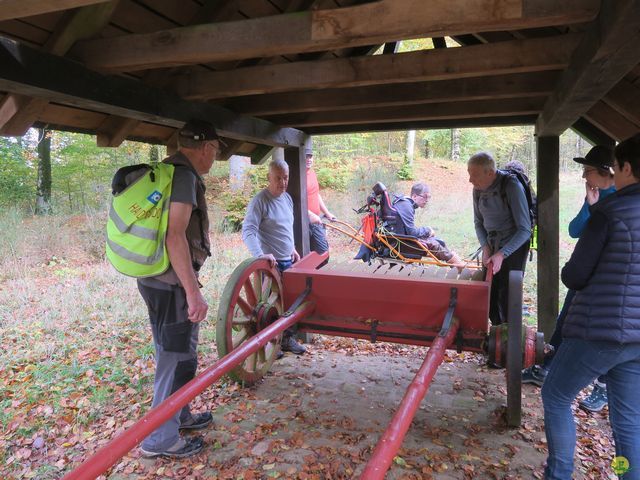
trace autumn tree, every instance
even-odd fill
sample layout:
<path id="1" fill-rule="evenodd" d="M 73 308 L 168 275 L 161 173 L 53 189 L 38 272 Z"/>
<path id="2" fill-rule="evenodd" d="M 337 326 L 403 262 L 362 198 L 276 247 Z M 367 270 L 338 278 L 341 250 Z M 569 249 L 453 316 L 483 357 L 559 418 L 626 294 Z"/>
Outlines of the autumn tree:
<path id="1" fill-rule="evenodd" d="M 35 215 L 47 215 L 52 213 L 51 198 L 52 177 L 51 166 L 51 138 L 50 131 L 45 128 L 37 129 L 38 136 L 37 153 L 38 151 L 36 192 Z"/>

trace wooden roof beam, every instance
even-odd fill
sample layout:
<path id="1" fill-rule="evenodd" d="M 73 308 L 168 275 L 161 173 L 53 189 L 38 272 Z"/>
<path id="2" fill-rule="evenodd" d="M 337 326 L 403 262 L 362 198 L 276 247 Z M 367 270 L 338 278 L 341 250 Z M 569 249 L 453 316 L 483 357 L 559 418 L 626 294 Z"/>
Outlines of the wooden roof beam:
<path id="1" fill-rule="evenodd" d="M 25 17 L 86 6 L 96 4 L 107 2 L 111 0 L 58 0 L 54 1 L 48 0 L 0 0 L 0 21 Z"/>
<path id="2" fill-rule="evenodd" d="M 237 114 L 223 108 L 206 103 L 186 101 L 172 94 L 125 77 L 108 77 L 92 71 L 75 62 L 40 51 L 6 38 L 0 37 L 0 91 L 40 97 L 49 101 L 113 115 L 118 115 L 178 129 L 189 119 L 195 117 L 208 119 L 216 126 L 221 136 L 275 146 L 303 146 L 306 134 L 294 129 L 282 128 L 267 121 Z"/>
<path id="3" fill-rule="evenodd" d="M 340 134 L 359 132 L 366 132 L 406 130 L 424 130 L 458 128 L 466 128 L 489 127 L 521 125 L 534 125 L 537 115 L 528 115 L 501 117 L 488 117 L 468 119 L 424 120 L 399 121 L 395 122 L 346 125 L 315 127 L 306 128 L 305 132 L 311 135 Z"/>
<path id="4" fill-rule="evenodd" d="M 583 116 L 590 122 L 611 137 L 617 141 L 621 141 L 635 134 L 640 130 L 640 126 L 633 123 L 619 113 L 604 102 L 600 100 Z"/>
<path id="5" fill-rule="evenodd" d="M 109 0 L 109 1 L 85 7 L 65 14 L 43 48 L 44 51 L 57 55 L 64 55 L 78 39 L 90 37 L 103 28 L 108 22 L 120 0 Z M 8 95 L 0 104 L 0 111 L 4 111 L 6 115 L 0 115 L 0 134 L 4 135 L 19 136 L 24 135 L 45 108 L 47 104 L 46 100 L 35 98 L 23 97 L 19 98 L 14 95 Z"/>
<path id="6" fill-rule="evenodd" d="M 72 53 L 90 68 L 105 71 L 131 71 L 172 66 L 256 58 L 385 43 L 405 39 L 456 35 L 480 31 L 513 30 L 554 25 L 565 25 L 591 21 L 596 15 L 600 4 L 600 0 L 509 0 L 498 2 L 494 0 L 430 0 L 382 0 L 375 2 L 344 8 L 300 12 L 245 20 L 176 28 L 147 34 L 134 34 L 79 42 Z"/>
<path id="7" fill-rule="evenodd" d="M 104 147 L 119 147 L 125 139 L 130 136 L 140 122 L 134 119 L 117 116 L 109 116 L 96 132 L 97 144 Z M 223 20 L 230 18 L 236 13 L 238 3 L 234 0 L 207 0 L 194 16 L 190 18 L 188 24 L 193 25 Z M 171 74 L 173 69 L 147 71 L 142 78 L 144 82 L 153 85 L 161 85 Z"/>
<path id="8" fill-rule="evenodd" d="M 301 129 L 313 127 L 337 125 L 386 123 L 396 121 L 462 119 L 469 119 L 483 117 L 516 116 L 539 113 L 544 103 L 544 97 L 535 97 L 520 99 L 508 99 L 497 102 L 493 100 L 484 100 L 465 102 L 449 102 L 420 105 L 407 105 L 399 107 L 392 107 L 357 109 L 345 111 L 279 115 L 266 118 L 276 123 L 287 126 L 294 126 Z"/>
<path id="9" fill-rule="evenodd" d="M 617 0 L 615 1 L 604 1 L 597 19 L 586 32 L 571 58 L 570 64 L 559 81 L 556 91 L 550 96 L 541 115 L 536 124 L 536 134 L 541 136 L 558 135 L 568 128 L 610 90 L 632 69 L 640 62 L 640 0 Z"/>
<path id="10" fill-rule="evenodd" d="M 559 70 L 546 72 L 467 78 L 426 82 L 368 86 L 355 88 L 333 89 L 246 96 L 229 99 L 224 105 L 236 112 L 257 116 L 292 113 L 338 110 L 347 110 L 355 108 L 382 107 L 455 101 L 518 98 L 546 95 L 552 92 L 559 76 Z"/>
<path id="11" fill-rule="evenodd" d="M 571 128 L 593 145 L 605 145 L 613 147 L 615 146 L 615 142 L 614 138 L 607 134 L 584 118 L 581 118 L 573 124 Z"/>
<path id="12" fill-rule="evenodd" d="M 332 88 L 355 87 L 373 85 L 438 80 L 563 69 L 567 66 L 571 53 L 579 41 L 579 33 L 545 38 L 520 40 L 457 48 L 424 50 L 390 55 L 377 55 L 361 57 L 250 67 L 224 72 L 208 72 L 177 77 L 175 87 L 182 97 L 192 99 L 206 99 L 232 97 L 246 95 Z"/>
<path id="13" fill-rule="evenodd" d="M 632 83 L 625 79 L 623 79 L 608 92 L 604 99 L 605 102 L 628 120 L 640 126 L 640 86 Z"/>

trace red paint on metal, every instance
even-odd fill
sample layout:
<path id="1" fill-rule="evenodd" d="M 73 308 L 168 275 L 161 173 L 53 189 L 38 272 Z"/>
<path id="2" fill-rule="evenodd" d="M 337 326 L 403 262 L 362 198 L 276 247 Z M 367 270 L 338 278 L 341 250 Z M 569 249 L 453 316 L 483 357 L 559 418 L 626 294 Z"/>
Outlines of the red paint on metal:
<path id="1" fill-rule="evenodd" d="M 399 408 L 378 443 L 360 478 L 362 480 L 372 480 L 383 479 L 402 443 L 417 410 L 429 387 L 438 367 L 442 363 L 446 349 L 452 343 L 459 328 L 459 321 L 455 317 L 451 327 L 444 337 L 436 337 L 420 369 L 407 390 Z"/>
<path id="2" fill-rule="evenodd" d="M 208 368 L 158 406 L 150 411 L 139 420 L 135 424 L 112 440 L 74 470 L 63 477 L 63 480 L 92 479 L 100 475 L 113 465 L 157 428 L 168 420 L 177 412 L 197 395 L 239 364 L 245 359 L 287 328 L 313 312 L 314 308 L 313 302 L 305 302 L 290 316 L 281 318 L 257 334 Z"/>
<path id="3" fill-rule="evenodd" d="M 536 331 L 533 327 L 527 326 L 525 329 L 525 333 L 523 362 L 523 368 L 527 368 L 533 366 L 536 360 Z"/>
<path id="4" fill-rule="evenodd" d="M 309 298 L 316 303 L 316 312 L 308 319 L 310 323 L 321 323 L 326 319 L 339 322 L 344 320 L 345 328 L 349 320 L 370 323 L 375 320 L 379 322 L 378 331 L 385 325 L 399 325 L 416 330 L 416 335 L 425 330 L 438 330 L 448 307 L 452 287 L 457 288 L 457 300 L 456 315 L 459 319 L 463 335 L 473 337 L 486 334 L 488 325 L 489 296 L 491 275 L 487 275 L 488 281 L 477 281 L 406 275 L 402 272 L 411 272 L 412 266 L 398 265 L 390 271 L 386 265 L 375 271 L 364 271 L 367 267 L 362 263 L 349 264 L 350 270 L 338 269 L 330 263 L 326 267 L 317 268 L 322 261 L 320 256 L 310 254 L 283 274 L 283 290 L 286 304 L 291 303 L 306 287 L 306 277 L 312 277 L 313 288 Z M 441 276 L 449 270 L 432 267 Z M 324 331 L 330 335 L 334 333 Z"/>
<path id="5" fill-rule="evenodd" d="M 370 341 L 374 330 L 376 341 L 387 342 L 411 345 L 429 346 L 437 335 L 440 329 L 395 323 L 378 323 L 374 325 L 371 320 L 365 319 L 333 318 L 314 315 L 313 319 L 303 319 L 298 324 L 299 332 L 316 333 L 344 337 L 357 338 Z M 485 352 L 484 344 L 486 340 L 486 331 L 478 330 L 466 330 L 462 344 L 463 350 L 481 353 Z"/>

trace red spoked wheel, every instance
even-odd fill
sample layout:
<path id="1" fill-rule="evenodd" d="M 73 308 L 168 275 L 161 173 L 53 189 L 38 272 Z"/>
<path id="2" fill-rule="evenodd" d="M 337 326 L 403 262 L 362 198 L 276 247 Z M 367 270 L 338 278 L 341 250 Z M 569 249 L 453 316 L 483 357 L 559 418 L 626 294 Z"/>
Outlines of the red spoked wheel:
<path id="1" fill-rule="evenodd" d="M 283 311 L 282 285 L 279 272 L 270 266 L 268 261 L 263 259 L 248 259 L 240 264 L 231 275 L 220 299 L 216 328 L 216 341 L 219 358 L 231 352 L 282 315 Z M 246 358 L 243 363 L 229 373 L 230 377 L 239 382 L 250 385 L 263 377 L 275 360 L 280 347 L 281 334 L 267 343 L 255 353 Z"/>

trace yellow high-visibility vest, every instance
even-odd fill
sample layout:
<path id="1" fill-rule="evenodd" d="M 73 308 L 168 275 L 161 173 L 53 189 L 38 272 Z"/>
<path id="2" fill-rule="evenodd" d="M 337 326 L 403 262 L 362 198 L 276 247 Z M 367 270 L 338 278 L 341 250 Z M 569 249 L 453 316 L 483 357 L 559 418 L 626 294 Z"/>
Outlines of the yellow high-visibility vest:
<path id="1" fill-rule="evenodd" d="M 165 242 L 168 225 L 169 202 L 171 194 L 174 165 L 162 163 L 151 166 L 140 165 L 148 170 L 119 193 L 114 193 L 107 223 L 106 255 L 111 264 L 121 273 L 138 278 L 158 275 L 166 271 L 170 264 Z"/>

